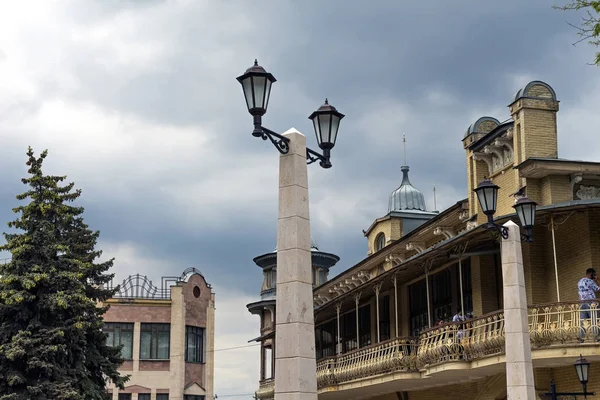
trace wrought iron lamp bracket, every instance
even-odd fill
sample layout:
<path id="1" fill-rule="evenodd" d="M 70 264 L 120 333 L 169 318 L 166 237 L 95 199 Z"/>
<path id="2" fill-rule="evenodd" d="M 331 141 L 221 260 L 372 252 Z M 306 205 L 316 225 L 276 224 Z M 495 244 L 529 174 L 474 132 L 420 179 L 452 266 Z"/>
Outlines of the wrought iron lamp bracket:
<path id="1" fill-rule="evenodd" d="M 498 224 L 494 222 L 490 219 L 486 225 L 487 229 L 499 232 L 503 239 L 508 239 L 509 235 L 508 228 L 504 226 Z M 529 243 L 533 242 L 532 234 L 530 229 L 526 229 L 526 233 L 520 233 L 520 237 L 521 241 Z"/>
<path id="2" fill-rule="evenodd" d="M 259 137 L 266 141 L 267 139 L 270 140 L 277 150 L 282 154 L 289 154 L 289 145 L 290 139 L 280 134 L 260 125 L 256 125 L 252 134 L 256 137 Z M 307 147 L 306 150 L 306 157 L 308 165 L 318 161 L 320 166 L 324 168 L 329 168 L 332 166 L 328 156 L 327 158 L 328 150 L 325 151 L 325 155 L 317 152 Z"/>
<path id="3" fill-rule="evenodd" d="M 262 126 L 257 126 L 253 132 L 253 136 L 257 137 L 261 137 L 265 142 L 268 138 L 276 148 L 281 154 L 288 154 L 289 150 L 289 143 L 290 139 L 283 136 Z"/>
<path id="4" fill-rule="evenodd" d="M 309 165 L 317 161 L 320 161 L 319 165 L 324 168 L 329 168 L 332 166 L 330 160 L 329 162 L 329 157 L 327 157 L 307 147 L 307 152 L 306 156 L 307 160 L 307 165 Z"/>
<path id="5" fill-rule="evenodd" d="M 584 391 L 582 392 L 556 392 L 556 385 L 554 380 L 551 380 L 551 385 L 550 392 L 544 393 L 544 396 L 552 400 L 557 400 L 561 397 L 571 397 L 575 398 L 578 396 L 584 396 L 585 399 L 588 396 L 595 396 L 595 392 L 588 392 L 586 386 L 583 387 Z"/>

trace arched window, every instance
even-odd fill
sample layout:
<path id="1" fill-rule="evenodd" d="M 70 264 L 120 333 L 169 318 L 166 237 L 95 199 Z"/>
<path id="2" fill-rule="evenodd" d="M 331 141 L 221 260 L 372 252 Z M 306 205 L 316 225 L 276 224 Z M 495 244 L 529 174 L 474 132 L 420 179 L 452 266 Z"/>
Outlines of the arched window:
<path id="1" fill-rule="evenodd" d="M 378 251 L 385 247 L 386 243 L 385 235 L 384 233 L 380 233 L 376 236 L 375 243 L 375 250 Z"/>

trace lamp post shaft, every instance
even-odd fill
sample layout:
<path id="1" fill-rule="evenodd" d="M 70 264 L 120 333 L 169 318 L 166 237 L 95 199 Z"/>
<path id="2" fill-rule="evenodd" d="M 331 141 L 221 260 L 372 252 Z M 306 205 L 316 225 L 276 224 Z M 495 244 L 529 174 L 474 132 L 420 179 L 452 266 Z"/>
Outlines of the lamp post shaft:
<path id="1" fill-rule="evenodd" d="M 289 141 L 289 153 L 280 155 L 279 184 L 279 199 L 277 249 L 276 337 L 275 370 L 275 400 L 317 400 L 316 368 L 311 257 L 308 182 L 306 158 L 306 139 L 304 135 L 292 128 L 283 134 Z"/>
<path id="2" fill-rule="evenodd" d="M 507 395 L 508 400 L 532 400 L 536 399 L 528 320 L 528 314 L 522 252 L 519 228 L 514 222 L 510 221 L 503 225 L 508 231 L 507 237 L 502 239 L 501 251 L 502 265 L 505 331 L 506 365 Z"/>

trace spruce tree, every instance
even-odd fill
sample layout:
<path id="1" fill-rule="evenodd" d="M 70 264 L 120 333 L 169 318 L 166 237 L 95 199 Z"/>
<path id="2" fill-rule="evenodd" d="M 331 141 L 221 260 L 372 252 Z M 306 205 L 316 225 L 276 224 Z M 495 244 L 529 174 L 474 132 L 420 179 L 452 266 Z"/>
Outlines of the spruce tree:
<path id="1" fill-rule="evenodd" d="M 122 363 L 120 349 L 106 346 L 106 335 L 102 332 L 103 316 L 108 307 L 99 307 L 99 302 L 103 302 L 114 295 L 115 291 L 106 289 L 105 284 L 114 276 L 107 273 L 114 261 L 95 262 L 102 252 L 94 250 L 100 232 L 90 230 L 82 218 L 83 209 L 72 204 L 81 194 L 81 190 L 74 190 L 74 183 L 64 184 L 65 176 L 44 175 L 41 167 L 48 151 L 35 158 L 33 150 L 28 148 L 28 177 L 21 180 L 29 188 L 16 199 L 27 203 L 12 209 L 19 216 L 7 226 L 17 229 L 17 233 L 4 234 L 7 244 L 0 246 L 0 250 L 8 251 L 13 255 L 9 263 L 0 266 L 0 400 L 107 400 L 106 384 L 110 380 L 122 389 L 128 378 L 120 376 L 117 369 Z"/>

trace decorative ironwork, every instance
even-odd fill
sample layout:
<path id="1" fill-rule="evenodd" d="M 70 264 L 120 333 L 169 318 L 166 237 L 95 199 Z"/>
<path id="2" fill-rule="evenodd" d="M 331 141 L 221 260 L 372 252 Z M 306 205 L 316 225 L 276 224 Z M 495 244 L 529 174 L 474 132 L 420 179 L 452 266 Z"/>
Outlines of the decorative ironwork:
<path id="1" fill-rule="evenodd" d="M 283 136 L 279 134 L 264 127 L 260 126 L 254 130 L 253 135 L 256 137 L 261 137 L 265 142 L 268 138 L 276 148 L 281 154 L 288 154 L 289 150 L 289 143 L 290 139 Z"/>
<path id="2" fill-rule="evenodd" d="M 160 289 L 154 285 L 152 281 L 146 276 L 138 274 L 131 275 L 124 280 L 118 287 L 118 292 L 112 297 L 122 299 L 170 299 L 170 287 L 178 284 L 181 282 L 187 282 L 190 276 L 197 274 L 202 276 L 202 273 L 194 267 L 190 267 L 185 270 L 180 277 L 162 277 Z M 104 285 L 108 289 L 115 289 L 112 281 Z M 206 287 L 211 288 L 208 282 Z"/>
<path id="3" fill-rule="evenodd" d="M 401 371 L 415 371 L 415 365 L 417 345 L 417 338 L 396 338 L 365 347 L 339 356 L 322 359 L 317 362 L 317 386 L 320 388 L 357 379 L 380 374 Z"/>
<path id="4" fill-rule="evenodd" d="M 532 306 L 529 311 L 530 335 L 533 347 L 543 347 L 560 344 L 586 343 L 587 342 L 596 344 L 600 337 L 600 322 L 599 318 L 600 306 L 595 302 L 577 301 L 579 302 L 568 302 L 554 303 Z"/>

